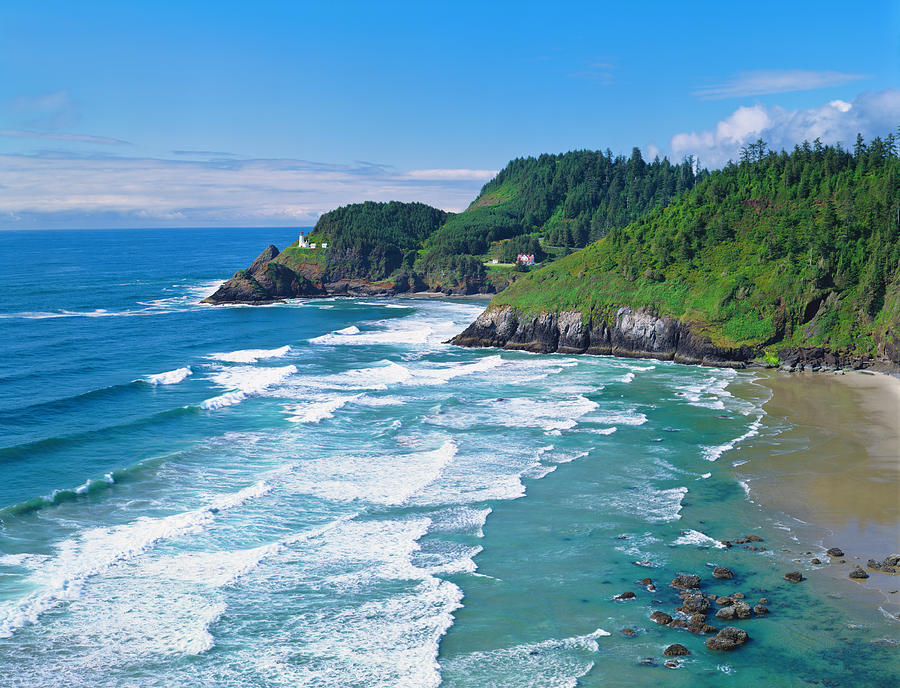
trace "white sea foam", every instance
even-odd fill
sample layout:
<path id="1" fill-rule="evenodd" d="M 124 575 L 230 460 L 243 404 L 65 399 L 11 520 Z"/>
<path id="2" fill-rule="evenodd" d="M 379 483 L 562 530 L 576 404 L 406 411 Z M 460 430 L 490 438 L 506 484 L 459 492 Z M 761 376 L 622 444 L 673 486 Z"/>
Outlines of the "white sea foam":
<path id="1" fill-rule="evenodd" d="M 177 384 L 193 373 L 190 367 L 184 367 L 173 370 L 153 375 L 146 376 L 146 381 L 152 384 L 163 385 Z"/>
<path id="2" fill-rule="evenodd" d="M 288 345 L 272 349 L 250 349 L 227 352 L 213 353 L 206 356 L 206 358 L 222 361 L 236 363 L 254 363 L 261 359 L 279 358 L 287 355 L 292 348 Z"/>
<path id="3" fill-rule="evenodd" d="M 614 427 L 600 429 L 594 428 L 587 428 L 583 431 L 594 434 L 605 435 L 610 435 L 617 431 L 617 427 L 613 426 Z"/>
<path id="4" fill-rule="evenodd" d="M 444 675 L 451 680 L 453 685 L 462 688 L 498 685 L 497 677 L 503 676 L 502 685 L 511 688 L 537 687 L 572 688 L 578 685 L 578 679 L 586 674 L 593 668 L 595 655 L 600 649 L 599 639 L 610 636 L 609 632 L 599 628 L 589 634 L 561 639 L 552 639 L 493 650 L 472 652 L 449 659 L 444 663 Z"/>
<path id="5" fill-rule="evenodd" d="M 325 419 L 333 417 L 335 412 L 348 404 L 359 400 L 364 394 L 358 394 L 347 396 L 336 395 L 324 399 L 312 400 L 303 404 L 295 405 L 285 408 L 289 415 L 288 420 L 296 423 L 317 423 Z"/>
<path id="6" fill-rule="evenodd" d="M 21 599 L 7 603 L 0 609 L 0 637 L 10 637 L 18 629 L 36 622 L 41 615 L 62 602 L 79 598 L 87 580 L 140 555 L 152 548 L 159 542 L 198 533 L 210 524 L 218 513 L 237 507 L 270 491 L 273 485 L 266 481 L 260 481 L 233 493 L 220 496 L 205 507 L 160 518 L 141 517 L 131 523 L 111 528 L 100 527 L 84 530 L 79 536 L 59 543 L 55 557 L 45 566 L 34 571 L 30 579 L 38 590 Z"/>
<path id="7" fill-rule="evenodd" d="M 708 472 L 703 474 L 700 477 L 703 479 L 707 479 L 711 477 L 711 473 Z"/>
<path id="8" fill-rule="evenodd" d="M 635 378 L 634 372 L 629 372 L 620 378 L 613 379 L 614 382 L 618 382 L 627 384 L 632 382 Z"/>
<path id="9" fill-rule="evenodd" d="M 618 412 L 614 411 L 592 414 L 584 419 L 587 421 L 611 425 L 641 425 L 647 422 L 648 418 L 645 414 L 632 410 Z"/>
<path id="10" fill-rule="evenodd" d="M 732 449 L 742 442 L 758 434 L 760 428 L 762 423 L 762 415 L 758 415 L 756 419 L 750 426 L 748 430 L 742 435 L 724 444 L 716 446 L 708 446 L 702 448 L 704 458 L 709 461 L 715 461 L 724 453 Z"/>
<path id="11" fill-rule="evenodd" d="M 210 379 L 220 386 L 233 389 L 229 392 L 206 400 L 199 405 L 202 409 L 213 410 L 237 404 L 252 396 L 257 396 L 270 387 L 279 383 L 297 372 L 296 366 L 289 365 L 280 367 L 261 367 L 245 366 L 229 367 L 211 375 Z"/>
<path id="12" fill-rule="evenodd" d="M 708 547 L 721 548 L 726 547 L 722 543 L 708 536 L 701 532 L 691 529 L 682 532 L 680 536 L 675 540 L 673 544 L 678 545 L 690 545 L 708 548 Z"/>
<path id="13" fill-rule="evenodd" d="M 628 514 L 633 514 L 649 522 L 664 522 L 677 520 L 681 518 L 681 501 L 688 491 L 687 487 L 681 487 L 659 490 L 647 487 L 623 490 L 610 499 L 609 504 Z"/>
<path id="14" fill-rule="evenodd" d="M 417 492 L 437 479 L 443 469 L 457 455 L 457 445 L 448 439 L 438 449 L 400 454 L 383 454 L 333 455 L 313 461 L 304 461 L 290 479 L 291 489 L 340 502 L 357 501 L 383 505 L 397 505 L 403 503 Z"/>

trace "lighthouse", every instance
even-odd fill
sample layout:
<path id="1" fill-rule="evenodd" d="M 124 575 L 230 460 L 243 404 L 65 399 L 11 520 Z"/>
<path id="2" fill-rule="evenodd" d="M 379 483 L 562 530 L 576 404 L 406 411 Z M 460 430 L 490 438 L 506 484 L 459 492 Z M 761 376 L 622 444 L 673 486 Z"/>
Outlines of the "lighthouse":
<path id="1" fill-rule="evenodd" d="M 305 238 L 303 232 L 302 234 L 302 230 L 299 235 L 298 246 L 300 248 L 304 248 L 308 247 L 308 243 Z"/>

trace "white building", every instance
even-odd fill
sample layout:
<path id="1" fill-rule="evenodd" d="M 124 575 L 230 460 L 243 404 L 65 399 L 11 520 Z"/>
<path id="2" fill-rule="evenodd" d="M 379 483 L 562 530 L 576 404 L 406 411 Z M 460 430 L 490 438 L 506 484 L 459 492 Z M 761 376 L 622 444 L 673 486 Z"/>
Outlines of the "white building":
<path id="1" fill-rule="evenodd" d="M 298 246 L 300 248 L 308 248 L 309 244 L 307 240 L 305 239 L 304 235 L 301 231 L 299 235 Z"/>

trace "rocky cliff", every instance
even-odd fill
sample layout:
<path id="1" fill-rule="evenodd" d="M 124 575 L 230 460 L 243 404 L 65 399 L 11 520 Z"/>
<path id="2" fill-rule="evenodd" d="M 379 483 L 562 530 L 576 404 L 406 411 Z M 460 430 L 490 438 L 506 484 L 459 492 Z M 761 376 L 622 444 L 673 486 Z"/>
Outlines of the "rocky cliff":
<path id="1" fill-rule="evenodd" d="M 649 310 L 622 307 L 604 316 L 584 316 L 577 310 L 549 313 L 529 314 L 509 306 L 490 306 L 468 327 L 449 343 L 466 347 L 497 347 L 541 353 L 587 354 L 670 360 L 678 363 L 741 368 L 752 363 L 763 364 L 758 358 L 762 351 L 749 347 L 728 348 L 716 346 L 698 329 L 675 318 L 660 316 Z M 779 354 L 785 369 L 806 369 L 891 367 L 891 362 L 833 352 L 820 348 L 788 348 Z"/>

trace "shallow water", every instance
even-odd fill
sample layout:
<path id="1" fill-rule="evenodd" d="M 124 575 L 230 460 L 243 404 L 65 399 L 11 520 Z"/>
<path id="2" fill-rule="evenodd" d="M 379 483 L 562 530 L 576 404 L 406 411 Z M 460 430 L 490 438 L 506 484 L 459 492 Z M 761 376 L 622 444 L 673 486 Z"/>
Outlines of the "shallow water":
<path id="1" fill-rule="evenodd" d="M 776 685 L 824 685 L 853 676 L 859 685 L 890 684 L 897 676 L 897 625 L 835 582 L 790 584 L 780 578 L 810 535 L 785 515 L 765 512 L 743 489 L 728 459 L 747 441 L 776 439 L 784 424 L 761 411 L 768 392 L 743 373 L 647 361 L 457 349 L 442 343 L 478 315 L 483 303 L 410 299 L 323 299 L 260 307 L 206 307 L 196 301 L 270 242 L 287 244 L 293 231 L 173 231 L 0 233 L 5 289 L 0 301 L 0 436 L 0 667 L 11 685 L 507 686 Z M 753 640 L 734 654 L 710 654 L 699 636 L 656 626 L 648 617 L 653 608 L 672 612 L 678 596 L 665 584 L 679 571 L 701 573 L 707 591 L 769 597 L 772 616 L 739 622 Z M 717 548 L 717 540 L 753 533 L 765 538 L 766 552 Z M 676 671 L 662 667 L 662 648 L 679 641 L 692 651 Z M 736 580 L 712 583 L 713 563 L 736 570 Z M 658 583 L 654 594 L 635 583 L 647 575 Z M 622 603 L 611 598 L 629 589 L 638 597 Z"/>

